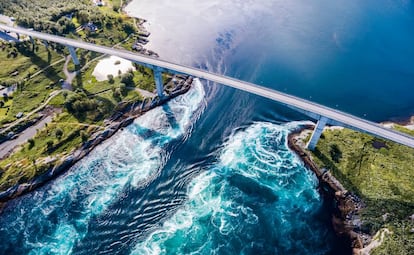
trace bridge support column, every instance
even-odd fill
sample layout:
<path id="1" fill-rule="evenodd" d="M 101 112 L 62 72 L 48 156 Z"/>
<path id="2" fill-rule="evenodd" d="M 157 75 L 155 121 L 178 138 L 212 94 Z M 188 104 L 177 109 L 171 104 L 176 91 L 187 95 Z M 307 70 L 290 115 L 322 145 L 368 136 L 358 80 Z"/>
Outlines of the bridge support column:
<path id="1" fill-rule="evenodd" d="M 80 65 L 79 59 L 78 58 L 76 54 L 75 48 L 71 46 L 67 46 L 67 47 L 69 51 L 73 62 L 76 66 Z"/>
<path id="2" fill-rule="evenodd" d="M 323 131 L 323 130 L 327 123 L 329 119 L 325 117 L 321 116 L 317 123 L 315 128 L 309 141 L 307 145 L 307 149 L 312 150 L 314 150 L 321 135 Z"/>
<path id="3" fill-rule="evenodd" d="M 160 99 L 164 98 L 164 92 L 162 76 L 162 69 L 158 67 L 154 67 L 153 70 L 156 87 L 158 96 Z"/>
<path id="4" fill-rule="evenodd" d="M 18 40 L 20 41 L 20 34 L 18 33 L 16 33 L 17 39 Z"/>
<path id="5" fill-rule="evenodd" d="M 32 44 L 33 44 L 34 46 L 35 42 L 32 36 L 29 36 L 29 38 Z"/>

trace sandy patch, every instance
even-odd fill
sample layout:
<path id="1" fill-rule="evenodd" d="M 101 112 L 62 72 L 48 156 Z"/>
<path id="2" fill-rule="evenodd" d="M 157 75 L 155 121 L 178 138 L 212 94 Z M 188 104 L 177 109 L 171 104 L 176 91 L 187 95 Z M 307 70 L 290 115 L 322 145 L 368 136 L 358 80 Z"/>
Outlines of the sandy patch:
<path id="1" fill-rule="evenodd" d="M 135 70 L 135 69 L 132 62 L 115 56 L 110 56 L 99 61 L 92 74 L 99 81 L 103 81 L 108 79 L 107 76 L 111 74 L 115 77 L 119 75 L 119 73 L 124 73 L 128 72 L 129 69 Z M 118 63 L 120 64 L 115 64 Z"/>

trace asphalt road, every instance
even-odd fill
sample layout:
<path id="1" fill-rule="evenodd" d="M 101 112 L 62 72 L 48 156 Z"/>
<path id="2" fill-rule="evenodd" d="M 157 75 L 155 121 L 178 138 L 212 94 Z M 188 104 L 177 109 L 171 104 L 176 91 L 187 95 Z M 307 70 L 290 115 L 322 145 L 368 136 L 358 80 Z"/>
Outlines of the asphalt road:
<path id="1" fill-rule="evenodd" d="M 46 124 L 52 121 L 52 116 L 48 116 L 42 120 L 37 123 L 37 124 L 26 129 L 22 132 L 19 135 L 16 139 L 9 140 L 1 144 L 0 149 L 0 160 L 4 157 L 15 148 L 17 148 L 15 147 L 24 143 L 29 139 L 35 136 L 38 130 L 42 129 Z"/>
<path id="2" fill-rule="evenodd" d="M 376 123 L 368 121 L 363 119 L 316 103 L 283 93 L 261 86 L 199 69 L 178 64 L 127 51 L 110 48 L 63 37 L 42 33 L 22 28 L 8 26 L 0 24 L 0 29 L 27 35 L 40 39 L 78 48 L 82 48 L 88 50 L 110 55 L 116 56 L 151 67 L 157 67 L 161 68 L 165 71 L 176 73 L 186 74 L 203 79 L 215 82 L 220 84 L 238 89 L 270 99 L 320 116 L 324 116 L 348 127 L 352 127 L 358 130 L 361 130 L 373 135 L 390 140 L 414 148 L 414 137 L 386 128 Z"/>

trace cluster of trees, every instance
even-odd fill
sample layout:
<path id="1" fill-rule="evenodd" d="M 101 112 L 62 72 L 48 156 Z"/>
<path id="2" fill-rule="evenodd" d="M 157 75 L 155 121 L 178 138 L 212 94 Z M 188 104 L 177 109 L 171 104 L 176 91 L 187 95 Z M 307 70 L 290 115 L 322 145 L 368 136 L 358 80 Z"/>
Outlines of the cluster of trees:
<path id="1" fill-rule="evenodd" d="M 64 105 L 68 111 L 76 116 L 80 116 L 80 115 L 89 111 L 96 110 L 98 107 L 98 103 L 96 100 L 88 98 L 84 93 L 72 93 L 68 95 L 67 95 L 65 100 Z"/>
<path id="2" fill-rule="evenodd" d="M 129 34 L 135 31 L 135 27 L 129 23 L 123 23 L 122 18 L 107 14 L 101 13 L 97 7 L 92 4 L 90 0 L 61 0 L 57 1 L 43 0 L 15 0 L 13 1 L 0 1 L 0 13 L 15 17 L 20 26 L 33 28 L 39 31 L 44 31 L 49 33 L 62 35 L 75 31 L 76 27 L 72 21 L 72 17 L 76 17 L 79 24 L 85 24 L 89 22 L 92 22 L 99 27 L 111 28 L 115 25 L 119 25 L 122 30 Z"/>
<path id="3" fill-rule="evenodd" d="M 70 113 L 77 118 L 81 120 L 99 121 L 106 117 L 105 116 L 112 111 L 114 106 L 109 101 L 102 98 L 89 98 L 82 90 L 77 92 L 64 93 L 63 96 L 65 97 L 64 106 L 67 110 Z"/>
<path id="4" fill-rule="evenodd" d="M 12 1 L 0 1 L 0 12 L 16 18 L 19 25 L 26 27 L 31 27 L 37 30 L 47 31 L 56 34 L 63 34 L 73 30 L 75 26 L 70 20 L 71 14 L 76 12 L 79 10 L 94 10 L 89 0 L 76 0 L 78 1 L 66 0 L 53 1 L 45 0 L 16 0 Z"/>

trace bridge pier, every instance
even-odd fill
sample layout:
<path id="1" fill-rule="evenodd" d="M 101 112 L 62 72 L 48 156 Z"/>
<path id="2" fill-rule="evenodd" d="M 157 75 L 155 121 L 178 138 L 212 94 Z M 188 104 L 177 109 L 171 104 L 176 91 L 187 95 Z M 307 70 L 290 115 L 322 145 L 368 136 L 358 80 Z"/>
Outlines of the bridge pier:
<path id="1" fill-rule="evenodd" d="M 33 44 L 34 46 L 35 42 L 32 36 L 29 36 L 29 38 L 32 44 Z"/>
<path id="2" fill-rule="evenodd" d="M 164 92 L 162 76 L 162 69 L 158 67 L 154 67 L 153 69 L 155 84 L 156 84 L 157 94 L 160 99 L 164 98 Z"/>
<path id="3" fill-rule="evenodd" d="M 67 46 L 67 47 L 69 51 L 74 64 L 77 66 L 80 65 L 79 59 L 78 58 L 76 54 L 75 48 L 71 46 Z"/>
<path id="4" fill-rule="evenodd" d="M 317 123 L 315 128 L 309 141 L 306 148 L 313 151 L 315 148 L 320 137 L 322 133 L 324 128 L 329 120 L 329 119 L 323 116 L 321 116 Z"/>

